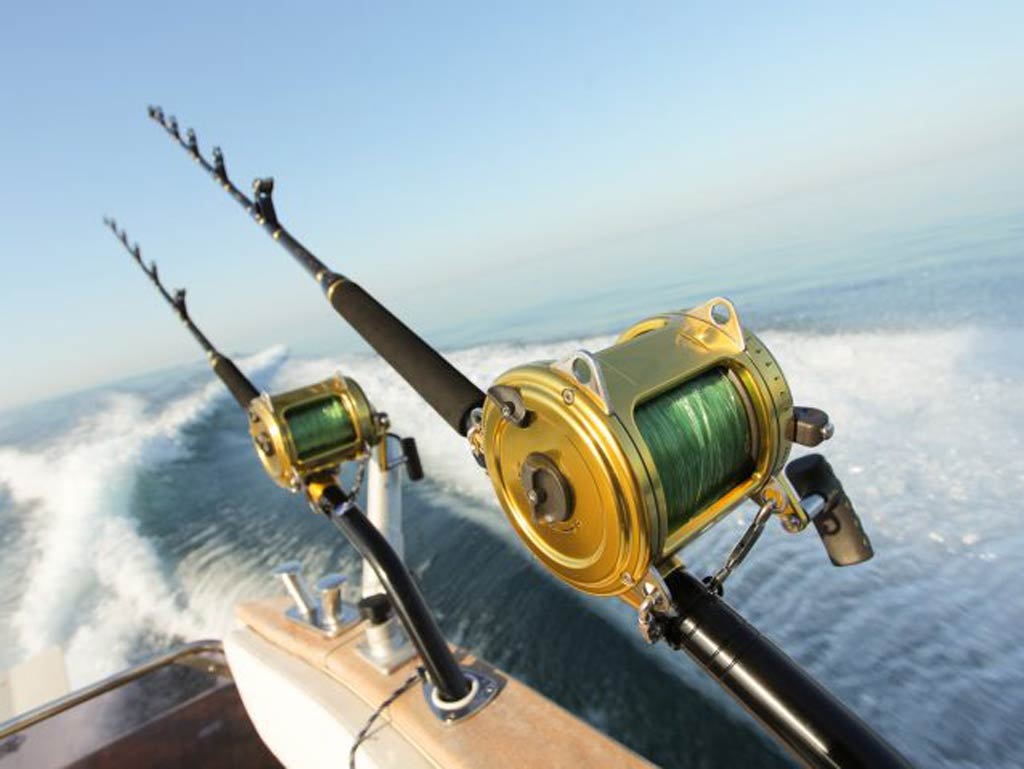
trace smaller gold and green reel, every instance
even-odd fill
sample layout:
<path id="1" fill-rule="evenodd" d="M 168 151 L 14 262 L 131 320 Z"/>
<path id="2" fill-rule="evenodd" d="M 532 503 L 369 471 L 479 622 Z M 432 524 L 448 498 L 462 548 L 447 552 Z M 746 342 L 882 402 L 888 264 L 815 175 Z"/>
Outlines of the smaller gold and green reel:
<path id="1" fill-rule="evenodd" d="M 319 383 L 272 396 L 265 394 L 253 400 L 249 406 L 250 432 L 258 455 L 266 471 L 277 484 L 294 491 L 300 490 L 309 478 L 326 473 L 334 473 L 341 464 L 360 457 L 368 446 L 376 445 L 386 430 L 386 426 L 375 412 L 360 386 L 353 379 L 338 374 Z"/>
<path id="2" fill-rule="evenodd" d="M 770 352 L 754 334 L 742 330 L 731 302 L 719 297 L 697 308 L 650 317 L 627 330 L 611 347 L 593 354 L 581 351 L 560 362 L 545 361 L 516 367 L 497 379 L 483 408 L 477 441 L 495 491 L 514 529 L 535 555 L 564 581 L 590 594 L 631 596 L 647 574 L 746 499 L 773 500 L 787 528 L 803 528 L 807 518 L 778 476 L 789 454 L 793 401 L 784 376 Z"/>

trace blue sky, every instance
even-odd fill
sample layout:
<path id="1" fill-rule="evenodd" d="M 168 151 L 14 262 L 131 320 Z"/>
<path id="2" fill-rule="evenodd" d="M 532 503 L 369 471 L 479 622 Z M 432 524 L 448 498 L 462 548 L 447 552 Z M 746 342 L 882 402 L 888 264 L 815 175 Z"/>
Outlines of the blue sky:
<path id="1" fill-rule="evenodd" d="M 356 349 L 306 277 L 144 117 L 145 105 L 156 102 L 197 131 L 203 149 L 220 143 L 236 181 L 274 174 L 278 211 L 285 223 L 325 261 L 363 283 L 438 342 L 486 310 L 509 313 L 529 302 L 499 281 L 512 264 L 545 265 L 621 277 L 622 253 L 607 245 L 667 233 L 734 211 L 748 212 L 727 229 L 734 240 L 772 238 L 771 207 L 816 190 L 816 210 L 797 208 L 796 219 L 824 232 L 874 217 L 942 216 L 1004 204 L 1020 175 L 1024 128 L 1024 5 L 1018 3 L 706 4 L 517 3 L 514 8 L 415 4 L 153 4 L 9 3 L 0 34 L 2 92 L 0 218 L 6 238 L 0 256 L 1 408 L 197 358 L 197 350 L 100 225 L 102 215 L 114 214 L 173 285 L 188 285 L 194 315 L 223 350 L 252 351 L 280 342 L 295 348 Z M 922 168 L 945 168 L 888 200 L 862 181 Z"/>

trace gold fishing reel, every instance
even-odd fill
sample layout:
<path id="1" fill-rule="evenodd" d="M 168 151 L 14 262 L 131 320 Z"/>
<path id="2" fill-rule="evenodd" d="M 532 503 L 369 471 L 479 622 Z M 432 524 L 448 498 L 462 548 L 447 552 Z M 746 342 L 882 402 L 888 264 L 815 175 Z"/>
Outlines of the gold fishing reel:
<path id="1" fill-rule="evenodd" d="M 334 473 L 341 464 L 362 457 L 369 447 L 376 445 L 387 432 L 387 422 L 383 415 L 375 412 L 362 389 L 353 379 L 337 374 L 321 382 L 272 396 L 264 393 L 249 404 L 250 433 L 258 455 L 267 473 L 279 486 L 298 492 L 310 477 Z"/>
<path id="2" fill-rule="evenodd" d="M 595 353 L 579 351 L 561 361 L 544 361 L 518 366 L 501 375 L 490 390 L 471 438 L 511 524 L 536 557 L 564 581 L 588 593 L 638 600 L 639 586 L 653 567 L 667 564 L 671 556 L 746 499 L 769 502 L 788 530 L 804 529 L 809 519 L 781 474 L 794 438 L 812 446 L 832 434 L 823 411 L 797 410 L 824 421 L 795 419 L 792 395 L 777 362 L 758 337 L 742 329 L 732 303 L 718 297 L 696 308 L 649 317 L 626 330 L 612 346 Z"/>

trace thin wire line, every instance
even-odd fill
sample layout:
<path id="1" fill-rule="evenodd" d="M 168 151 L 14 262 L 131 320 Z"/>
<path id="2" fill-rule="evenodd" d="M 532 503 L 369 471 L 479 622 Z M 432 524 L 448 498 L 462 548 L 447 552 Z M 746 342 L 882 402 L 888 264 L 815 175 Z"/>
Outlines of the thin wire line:
<path id="1" fill-rule="evenodd" d="M 424 672 L 422 668 L 418 668 L 416 672 L 412 675 L 388 696 L 375 710 L 370 716 L 366 723 L 357 735 L 349 753 L 349 769 L 355 769 L 355 762 L 357 750 L 365 739 L 373 725 L 383 712 L 405 692 L 424 677 Z"/>

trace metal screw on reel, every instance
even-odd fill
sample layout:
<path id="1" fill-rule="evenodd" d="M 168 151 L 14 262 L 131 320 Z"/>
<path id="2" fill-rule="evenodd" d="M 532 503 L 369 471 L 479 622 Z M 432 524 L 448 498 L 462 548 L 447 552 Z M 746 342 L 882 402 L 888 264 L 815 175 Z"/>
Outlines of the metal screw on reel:
<path id="1" fill-rule="evenodd" d="M 654 644 L 661 640 L 664 634 L 664 625 L 665 621 L 677 615 L 676 609 L 670 597 L 670 591 L 659 573 L 652 569 L 643 583 L 641 588 L 645 595 L 638 608 L 638 627 L 641 635 L 647 644 Z"/>
<path id="2" fill-rule="evenodd" d="M 656 614 L 656 610 L 661 601 L 656 593 L 651 593 L 642 601 L 638 610 L 638 628 L 645 642 L 649 644 L 655 644 L 662 638 L 663 632 L 658 618 Z"/>

